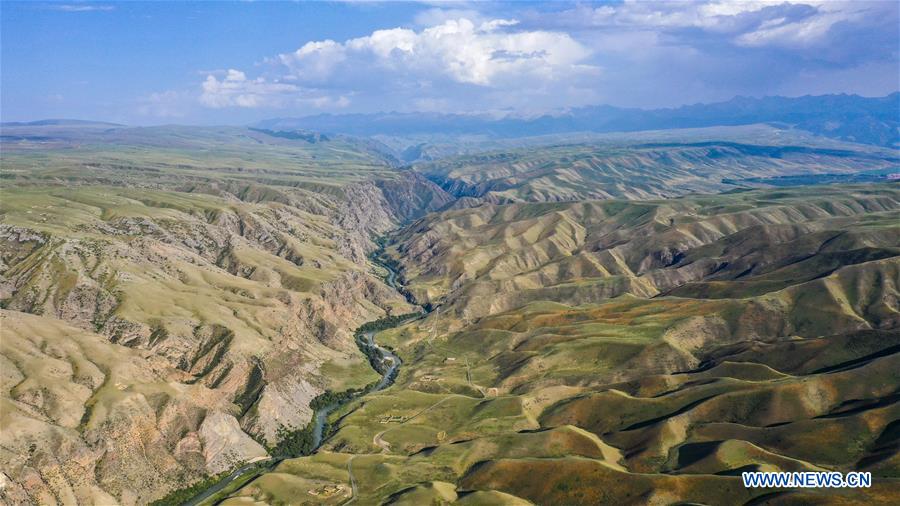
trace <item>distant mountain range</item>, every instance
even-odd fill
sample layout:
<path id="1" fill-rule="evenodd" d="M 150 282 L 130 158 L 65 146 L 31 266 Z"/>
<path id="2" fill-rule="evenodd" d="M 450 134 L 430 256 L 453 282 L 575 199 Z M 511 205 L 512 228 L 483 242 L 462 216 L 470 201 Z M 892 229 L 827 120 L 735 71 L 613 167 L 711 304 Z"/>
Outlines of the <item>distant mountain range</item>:
<path id="1" fill-rule="evenodd" d="M 848 141 L 890 147 L 900 146 L 900 91 L 883 97 L 870 98 L 847 94 L 797 97 L 768 97 L 760 98 L 738 97 L 725 102 L 649 110 L 608 106 L 592 106 L 575 109 L 556 115 L 546 115 L 534 118 L 497 118 L 492 116 L 427 113 L 324 114 L 297 118 L 279 118 L 262 121 L 253 126 L 274 130 L 293 130 L 300 129 L 365 136 L 378 135 L 398 136 L 421 135 L 483 135 L 495 138 L 509 138 L 578 132 L 623 132 L 769 123 L 785 124 L 823 136 Z"/>
<path id="2" fill-rule="evenodd" d="M 274 505 L 310 501 L 370 504 L 621 504 L 673 501 L 689 504 L 900 504 L 897 416 L 900 362 L 900 219 L 900 150 L 821 137 L 790 124 L 837 134 L 850 125 L 879 124 L 897 136 L 889 99 L 831 98 L 746 100 L 658 112 L 595 107 L 534 120 L 428 115 L 327 116 L 266 127 L 165 125 L 139 128 L 58 118 L 0 128 L 0 448 L 1 504 L 179 504 L 243 504 L 259 497 Z M 745 489 L 737 476 L 748 468 L 797 473 L 827 469 L 872 473 L 872 487 L 836 491 Z M 649 129 L 617 132 L 566 132 L 570 129 Z M 779 122 L 677 127 L 774 119 Z"/>
<path id="3" fill-rule="evenodd" d="M 32 127 L 55 126 L 103 126 L 120 127 L 126 125 L 115 123 L 89 120 L 69 119 L 44 119 L 42 120 L 24 122 L 4 122 L 0 123 L 0 126 L 5 127 Z"/>

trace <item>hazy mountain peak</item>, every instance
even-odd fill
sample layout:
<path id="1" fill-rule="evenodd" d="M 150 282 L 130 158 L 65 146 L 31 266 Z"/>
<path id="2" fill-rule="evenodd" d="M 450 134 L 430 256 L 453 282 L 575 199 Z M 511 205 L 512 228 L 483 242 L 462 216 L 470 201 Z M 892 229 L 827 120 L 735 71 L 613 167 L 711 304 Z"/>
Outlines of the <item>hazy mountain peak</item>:
<path id="1" fill-rule="evenodd" d="M 256 126 L 269 129 L 307 129 L 356 135 L 484 135 L 494 138 L 509 138 L 577 132 L 618 132 L 743 125 L 762 123 L 782 123 L 823 136 L 854 142 L 884 146 L 896 146 L 900 140 L 900 116 L 900 93 L 896 92 L 883 97 L 864 97 L 844 94 L 794 97 L 768 96 L 762 98 L 738 96 L 724 102 L 688 105 L 675 108 L 651 109 L 624 108 L 607 105 L 588 106 L 530 118 L 509 116 L 497 118 L 486 115 L 443 114 L 430 112 L 381 113 L 340 115 L 328 114 L 295 118 L 279 118 L 258 122 Z"/>

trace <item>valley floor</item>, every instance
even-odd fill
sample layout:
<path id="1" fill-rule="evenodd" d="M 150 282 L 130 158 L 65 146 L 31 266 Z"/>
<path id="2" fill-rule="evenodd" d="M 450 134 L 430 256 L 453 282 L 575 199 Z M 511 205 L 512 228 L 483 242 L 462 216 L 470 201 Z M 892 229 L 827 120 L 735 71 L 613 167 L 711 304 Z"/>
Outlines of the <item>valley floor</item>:
<path id="1" fill-rule="evenodd" d="M 767 190 L 649 202 L 611 201 L 474 207 L 427 216 L 395 234 L 387 249 L 402 272 L 407 291 L 436 308 L 428 317 L 378 333 L 377 339 L 398 352 L 405 364 L 395 386 L 352 402 L 332 417 L 338 430 L 315 455 L 286 461 L 233 494 L 224 504 L 672 504 L 895 504 L 900 497 L 900 290 L 900 194 L 896 185 Z M 869 471 L 874 485 L 864 489 L 746 489 L 739 473 L 751 471 Z"/>
<path id="2" fill-rule="evenodd" d="M 595 140 L 542 139 L 510 143 L 402 167 L 390 148 L 374 139 L 234 127 L 130 127 L 62 122 L 4 127 L 0 216 L 0 504 L 117 504 L 182 503 L 237 468 L 248 471 L 199 503 L 236 504 L 884 504 L 900 504 L 900 188 L 887 177 L 898 167 L 896 150 L 798 136 L 789 129 L 764 125 L 734 130 L 673 131 Z M 853 490 L 746 490 L 737 475 L 747 471 L 871 471 L 873 487 Z M 357 328 L 404 364 L 395 379 L 373 356 L 389 354 L 360 344 Z M 863 183 L 793 186 L 830 181 Z"/>

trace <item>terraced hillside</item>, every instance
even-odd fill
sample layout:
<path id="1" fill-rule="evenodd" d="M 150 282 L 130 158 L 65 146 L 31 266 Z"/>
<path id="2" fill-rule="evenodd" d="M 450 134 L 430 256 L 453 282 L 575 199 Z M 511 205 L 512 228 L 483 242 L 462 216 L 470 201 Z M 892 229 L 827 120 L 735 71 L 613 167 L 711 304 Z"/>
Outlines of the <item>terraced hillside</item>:
<path id="1" fill-rule="evenodd" d="M 400 174 L 364 143 L 345 139 L 291 138 L 243 129 L 131 129 L 93 125 L 4 129 L 3 184 L 0 206 L 0 298 L 4 307 L 0 351 L 3 362 L 2 423 L 3 501 L 14 504 L 62 502 L 144 504 L 203 477 L 267 455 L 267 447 L 278 443 L 280 428 L 302 428 L 311 417 L 310 401 L 321 392 L 363 386 L 377 377 L 353 343 L 352 330 L 362 322 L 411 309 L 403 297 L 382 283 L 366 260 L 374 236 L 405 219 L 445 204 L 449 199 L 439 188 L 414 174 Z"/>
<path id="2" fill-rule="evenodd" d="M 862 172 L 884 173 L 897 171 L 899 160 L 895 151 L 835 143 L 835 147 L 785 144 L 776 137 L 743 142 L 682 140 L 640 143 L 632 138 L 612 145 L 601 141 L 573 144 L 561 144 L 540 149 L 518 149 L 495 151 L 418 164 L 413 168 L 457 196 L 480 197 L 495 203 L 527 201 L 564 201 L 617 198 L 634 199 L 669 198 L 694 193 L 722 192 L 735 188 L 734 184 L 722 181 L 804 174 L 852 174 Z M 755 134 L 771 136 L 772 131 L 763 129 Z M 794 134 L 784 133 L 789 138 Z"/>
<path id="3" fill-rule="evenodd" d="M 365 397 L 334 416 L 335 433 L 318 455 L 286 461 L 235 494 L 223 504 L 279 503 L 283 501 L 342 502 L 416 504 L 456 502 L 467 504 L 668 504 L 672 503 L 739 504 L 765 500 L 773 504 L 892 504 L 898 500 L 900 465 L 897 448 L 900 322 L 900 187 L 883 184 L 751 191 L 648 202 L 606 201 L 490 205 L 429 215 L 403 229 L 387 250 L 415 298 L 436 308 L 428 316 L 375 336 L 404 358 L 401 373 L 394 387 Z M 873 488 L 838 490 L 744 489 L 737 474 L 751 470 L 867 470 L 875 476 Z"/>

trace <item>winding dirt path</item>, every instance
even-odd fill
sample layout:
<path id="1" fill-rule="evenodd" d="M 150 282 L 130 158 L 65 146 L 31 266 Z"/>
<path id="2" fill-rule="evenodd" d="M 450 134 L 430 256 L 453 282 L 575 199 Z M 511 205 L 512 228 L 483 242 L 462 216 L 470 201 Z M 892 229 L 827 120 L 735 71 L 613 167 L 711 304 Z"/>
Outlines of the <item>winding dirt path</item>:
<path id="1" fill-rule="evenodd" d="M 384 430 L 378 433 L 373 436 L 373 444 L 379 447 L 384 452 L 390 452 L 390 443 L 386 442 L 382 437 L 389 429 Z"/>
<path id="2" fill-rule="evenodd" d="M 356 456 L 357 455 L 352 455 L 347 462 L 347 468 L 351 489 L 351 496 L 348 500 L 344 502 L 342 506 L 344 506 L 353 503 L 357 499 L 358 495 L 358 487 L 357 482 L 353 474 L 352 469 L 352 463 Z"/>

